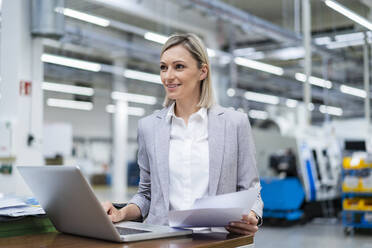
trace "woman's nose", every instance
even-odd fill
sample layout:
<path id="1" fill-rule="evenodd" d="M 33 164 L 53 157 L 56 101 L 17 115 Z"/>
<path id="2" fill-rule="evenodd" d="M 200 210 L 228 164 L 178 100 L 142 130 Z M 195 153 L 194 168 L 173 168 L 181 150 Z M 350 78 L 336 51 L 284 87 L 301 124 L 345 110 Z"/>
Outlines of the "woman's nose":
<path id="1" fill-rule="evenodd" d="M 170 67 L 165 73 L 165 81 L 170 81 L 174 79 L 174 72 Z"/>

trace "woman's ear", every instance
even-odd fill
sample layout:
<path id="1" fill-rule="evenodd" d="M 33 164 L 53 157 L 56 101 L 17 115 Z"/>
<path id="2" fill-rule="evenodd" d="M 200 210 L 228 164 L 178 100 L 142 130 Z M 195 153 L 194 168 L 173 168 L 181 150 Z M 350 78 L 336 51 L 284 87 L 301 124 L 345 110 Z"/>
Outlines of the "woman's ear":
<path id="1" fill-rule="evenodd" d="M 208 74 L 208 68 L 206 64 L 203 64 L 200 70 L 201 72 L 199 80 L 201 81 L 205 79 L 206 79 L 206 78 Z"/>

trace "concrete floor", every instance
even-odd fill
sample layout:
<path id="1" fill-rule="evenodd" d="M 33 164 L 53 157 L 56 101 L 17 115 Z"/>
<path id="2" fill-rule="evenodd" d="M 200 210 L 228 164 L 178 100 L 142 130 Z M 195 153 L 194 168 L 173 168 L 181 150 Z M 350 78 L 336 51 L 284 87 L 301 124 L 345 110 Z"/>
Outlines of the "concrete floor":
<path id="1" fill-rule="evenodd" d="M 274 248 L 282 247 L 289 248 L 315 248 L 319 247 L 334 248 L 372 248 L 372 231 L 368 234 L 364 233 L 359 233 L 357 232 L 353 235 L 348 236 L 344 235 L 342 223 L 338 222 L 334 223 L 319 220 L 303 225 L 298 225 L 290 227 L 278 227 L 262 226 L 256 235 L 255 240 L 255 247 Z"/>

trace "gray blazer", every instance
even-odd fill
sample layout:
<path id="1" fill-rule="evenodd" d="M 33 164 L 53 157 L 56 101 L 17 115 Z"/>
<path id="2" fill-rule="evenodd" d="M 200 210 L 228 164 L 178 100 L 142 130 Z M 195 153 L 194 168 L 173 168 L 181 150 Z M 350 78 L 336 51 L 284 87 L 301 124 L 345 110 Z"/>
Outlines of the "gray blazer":
<path id="1" fill-rule="evenodd" d="M 210 165 L 209 172 L 209 183 L 208 194 L 211 196 L 245 190 L 251 187 L 260 188 L 258 173 L 256 166 L 255 155 L 255 149 L 252 137 L 251 128 L 247 116 L 242 113 L 215 105 L 208 110 L 208 136 Z M 140 180 L 138 192 L 129 202 L 135 204 L 140 208 L 142 216 L 146 223 L 162 225 L 168 225 L 169 199 L 169 153 L 170 133 L 171 123 L 166 121 L 166 114 L 170 108 L 165 108 L 160 111 L 155 113 L 140 120 L 138 124 L 138 162 L 140 169 Z M 262 217 L 263 203 L 259 194 L 255 204 L 252 209 L 256 214 Z"/>

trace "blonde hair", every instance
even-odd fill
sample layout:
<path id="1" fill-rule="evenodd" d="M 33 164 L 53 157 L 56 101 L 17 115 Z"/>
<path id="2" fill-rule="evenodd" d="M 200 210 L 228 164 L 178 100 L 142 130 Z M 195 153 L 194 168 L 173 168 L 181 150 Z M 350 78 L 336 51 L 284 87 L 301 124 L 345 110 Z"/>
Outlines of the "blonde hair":
<path id="1" fill-rule="evenodd" d="M 193 58 L 197 61 L 199 70 L 203 65 L 206 65 L 208 70 L 207 75 L 205 79 L 201 81 L 200 86 L 200 100 L 197 106 L 207 108 L 211 107 L 215 102 L 212 85 L 211 78 L 210 66 L 207 52 L 205 48 L 203 43 L 199 37 L 194 34 L 189 33 L 187 34 L 177 34 L 170 36 L 164 45 L 161 51 L 161 57 L 164 52 L 173 47 L 179 45 L 181 45 L 189 51 Z M 165 96 L 163 106 L 167 107 L 171 105 L 171 104 L 176 101 Z"/>

